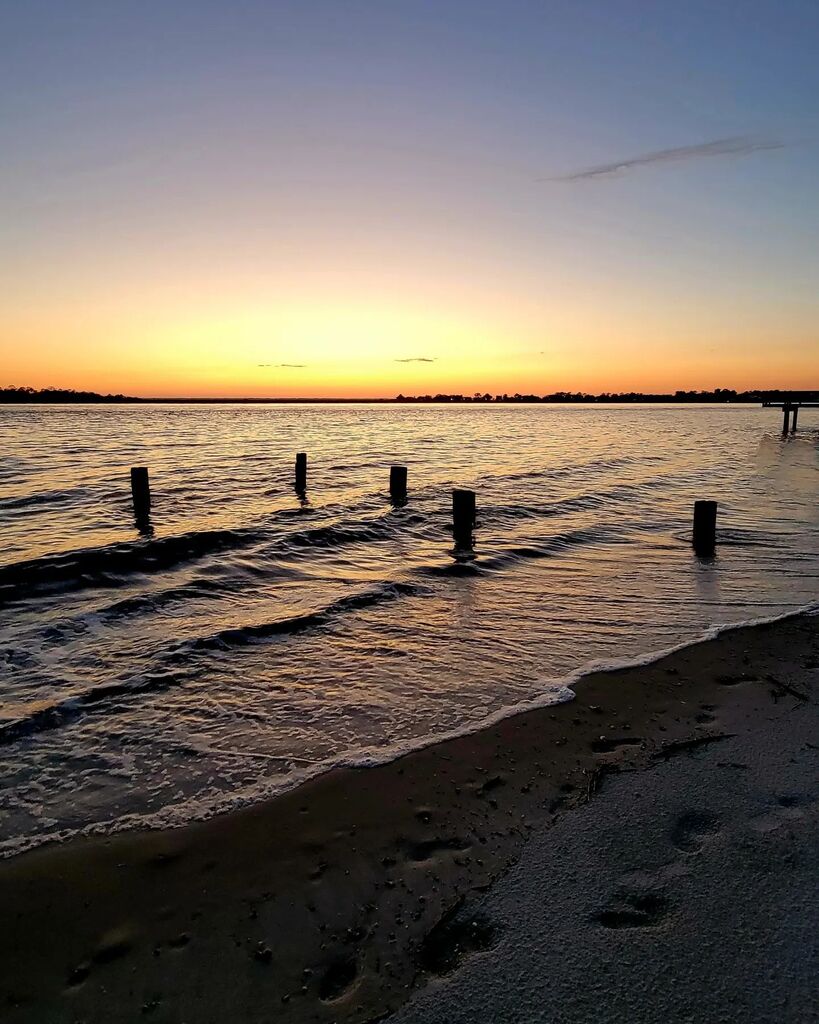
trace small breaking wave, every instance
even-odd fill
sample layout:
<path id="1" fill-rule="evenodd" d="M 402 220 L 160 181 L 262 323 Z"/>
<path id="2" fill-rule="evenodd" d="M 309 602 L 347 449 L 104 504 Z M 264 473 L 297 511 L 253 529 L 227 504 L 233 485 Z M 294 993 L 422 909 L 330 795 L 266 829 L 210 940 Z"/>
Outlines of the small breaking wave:
<path id="1" fill-rule="evenodd" d="M 211 635 L 181 642 L 161 657 L 165 666 L 141 675 L 98 685 L 56 701 L 32 702 L 15 717 L 0 720 L 0 747 L 22 738 L 70 724 L 90 711 L 96 710 L 117 700 L 169 689 L 189 681 L 206 671 L 206 666 L 198 666 L 189 662 L 193 652 L 230 650 L 275 637 L 293 635 L 321 627 L 346 614 L 406 596 L 416 596 L 426 593 L 426 588 L 416 584 L 398 581 L 386 583 L 338 599 L 318 610 L 269 622 L 225 629 Z"/>
<path id="2" fill-rule="evenodd" d="M 497 474 L 482 474 L 481 480 L 505 481 L 561 479 L 574 476 L 582 476 L 589 472 L 616 469 L 631 465 L 654 464 L 665 461 L 664 456 L 646 455 L 639 456 L 618 456 L 607 458 L 598 458 L 582 462 L 576 462 L 561 466 Z"/>
<path id="3" fill-rule="evenodd" d="M 390 538 L 398 528 L 404 529 L 424 522 L 425 517 L 416 511 L 401 516 L 399 521 L 391 512 L 370 520 L 355 520 L 330 524 L 291 533 L 284 538 L 284 549 L 317 548 L 337 548 L 350 544 L 374 542 Z"/>
<path id="4" fill-rule="evenodd" d="M 222 529 L 206 531 L 194 531 L 181 535 L 127 542 L 51 555 L 0 567 L 0 604 L 58 591 L 75 590 L 91 587 L 118 586 L 129 576 L 150 571 L 162 571 L 216 552 L 250 546 L 260 540 L 263 534 L 253 529 Z"/>
<path id="5" fill-rule="evenodd" d="M 512 566 L 521 561 L 554 557 L 573 548 L 589 544 L 626 543 L 625 539 L 619 531 L 600 526 L 565 531 L 544 539 L 537 543 L 513 546 L 484 557 L 475 552 L 466 552 L 453 563 L 420 567 L 417 571 L 423 575 L 434 576 L 469 576 L 498 571 Z"/>
<path id="6" fill-rule="evenodd" d="M 87 690 L 74 693 L 69 697 L 51 702 L 37 702 L 26 707 L 15 717 L 0 721 L 0 746 L 4 746 L 26 737 L 68 725 L 90 711 L 95 710 L 119 698 L 127 698 L 143 693 L 165 690 L 189 680 L 196 674 L 196 670 L 160 671 L 134 679 L 98 685 Z"/>
<path id="7" fill-rule="evenodd" d="M 14 497 L 0 498 L 0 511 L 12 511 L 43 507 L 49 509 L 65 505 L 91 497 L 95 493 L 91 487 L 75 487 L 61 489 L 45 490 Z"/>
<path id="8" fill-rule="evenodd" d="M 207 798 L 168 805 L 148 814 L 129 813 L 111 820 L 91 823 L 78 829 L 63 829 L 58 832 L 31 834 L 0 841 L 0 859 L 5 859 L 53 841 L 66 841 L 80 836 L 109 835 L 132 829 L 181 827 L 195 820 L 205 820 L 284 794 L 329 771 L 347 768 L 367 769 L 396 760 L 418 750 L 480 732 L 503 720 L 541 708 L 571 701 L 576 698 L 575 689 L 587 676 L 653 664 L 681 651 L 715 639 L 726 633 L 770 624 L 804 615 L 819 615 L 819 602 L 811 602 L 783 613 L 712 625 L 685 641 L 631 657 L 591 660 L 571 672 L 542 680 L 540 692 L 529 698 L 505 705 L 482 718 L 451 729 L 435 731 L 378 749 L 369 747 L 341 752 L 336 756 L 289 773 L 276 779 L 262 781 L 250 792 L 212 794 Z"/>
<path id="9" fill-rule="evenodd" d="M 416 584 L 404 582 L 390 582 L 340 598 L 318 610 L 263 623 L 225 629 L 208 636 L 185 641 L 169 653 L 169 658 L 174 661 L 186 658 L 191 651 L 216 650 L 228 650 L 279 636 L 288 636 L 325 626 L 335 619 L 351 611 L 356 611 L 405 596 L 417 596 L 426 592 L 424 588 Z"/>

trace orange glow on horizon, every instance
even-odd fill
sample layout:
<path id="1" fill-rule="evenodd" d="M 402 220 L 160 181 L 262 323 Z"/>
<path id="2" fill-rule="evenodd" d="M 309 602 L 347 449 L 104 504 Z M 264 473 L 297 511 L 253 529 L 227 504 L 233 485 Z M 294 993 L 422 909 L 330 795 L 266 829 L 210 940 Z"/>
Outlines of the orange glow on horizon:
<path id="1" fill-rule="evenodd" d="M 501 325 L 404 311 L 391 315 L 384 310 L 359 316 L 334 309 L 324 319 L 316 314 L 281 319 L 275 333 L 262 317 L 175 322 L 146 326 L 132 321 L 126 329 L 103 325 L 96 338 L 80 324 L 46 330 L 38 323 L 14 324 L 0 341 L 4 349 L 2 386 L 54 387 L 162 398 L 376 398 L 443 393 L 526 393 L 630 391 L 655 392 L 716 387 L 806 389 L 817 387 L 817 360 L 810 339 L 790 347 L 787 358 L 762 330 L 754 338 L 745 334 L 721 345 L 700 348 L 683 338 L 665 339 L 663 345 L 650 337 L 637 337 L 624 330 L 584 334 L 569 324 L 557 333 L 527 323 L 505 333 Z M 281 339 L 276 344 L 266 340 L 274 333 Z"/>

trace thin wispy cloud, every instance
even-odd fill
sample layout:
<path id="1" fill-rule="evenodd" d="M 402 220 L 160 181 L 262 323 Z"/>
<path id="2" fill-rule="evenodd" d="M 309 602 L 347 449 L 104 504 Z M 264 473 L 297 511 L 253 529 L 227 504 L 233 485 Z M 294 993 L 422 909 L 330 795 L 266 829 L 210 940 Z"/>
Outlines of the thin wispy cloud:
<path id="1" fill-rule="evenodd" d="M 258 364 L 258 368 L 305 368 L 306 364 L 298 364 L 286 363 L 272 364 L 269 363 L 265 364 Z"/>
<path id="2" fill-rule="evenodd" d="M 393 361 L 401 363 L 411 363 L 415 362 L 422 363 L 432 363 L 436 361 L 435 358 L 421 357 L 410 357 L 408 358 L 397 358 Z"/>
<path id="3" fill-rule="evenodd" d="M 643 166 L 671 163 L 717 157 L 746 156 L 758 152 L 784 148 L 784 143 L 776 140 L 741 136 L 718 139 L 696 144 L 677 147 L 649 152 L 609 163 L 597 165 L 562 175 L 537 179 L 541 181 L 564 182 L 573 182 L 617 176 Z"/>

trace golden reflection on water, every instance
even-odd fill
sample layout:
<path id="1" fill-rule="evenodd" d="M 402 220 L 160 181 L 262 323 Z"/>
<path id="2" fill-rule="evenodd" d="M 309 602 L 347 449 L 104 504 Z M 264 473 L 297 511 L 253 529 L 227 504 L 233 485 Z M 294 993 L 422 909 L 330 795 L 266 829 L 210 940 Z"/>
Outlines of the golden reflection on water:
<path id="1" fill-rule="evenodd" d="M 384 752 L 475 722 L 504 707 L 552 693 L 549 683 L 595 660 L 630 658 L 691 639 L 712 623 L 773 615 L 815 599 L 819 538 L 817 433 L 806 413 L 798 435 L 782 439 L 770 411 L 753 408 L 162 406 L 0 409 L 6 447 L 0 459 L 2 708 L 0 712 L 1 840 L 135 814 L 186 816 L 275 789 L 315 766 L 372 750 Z M 719 546 L 714 560 L 697 560 L 689 545 L 691 506 L 700 496 L 719 500 Z M 474 552 L 456 549 L 450 532 L 452 486 L 472 487 L 479 497 Z M 128 470 L 133 465 L 149 465 L 153 500 L 150 537 L 139 536 L 130 505 Z M 390 502 L 387 479 L 392 462 L 409 466 L 407 502 Z M 293 492 L 294 452 L 309 452 L 307 494 Z"/>

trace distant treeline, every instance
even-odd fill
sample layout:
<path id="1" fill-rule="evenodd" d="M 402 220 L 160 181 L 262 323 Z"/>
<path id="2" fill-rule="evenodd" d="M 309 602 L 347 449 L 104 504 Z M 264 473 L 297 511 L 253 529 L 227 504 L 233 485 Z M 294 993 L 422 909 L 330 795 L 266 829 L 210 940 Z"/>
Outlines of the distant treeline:
<path id="1" fill-rule="evenodd" d="M 400 394 L 395 399 L 271 398 L 167 398 L 155 399 L 53 388 L 39 389 L 28 387 L 0 387 L 0 403 L 42 403 L 65 404 L 98 403 L 145 403 L 149 402 L 199 404 L 239 403 L 244 404 L 277 403 L 348 403 L 363 402 L 386 403 L 579 403 L 616 404 L 641 403 L 760 403 L 766 401 L 778 401 L 786 397 L 792 401 L 819 402 L 819 390 L 809 391 L 755 390 L 738 392 L 734 390 L 718 388 L 712 391 L 679 391 L 663 394 L 648 394 L 635 392 L 591 394 L 584 393 L 558 392 L 549 395 L 476 393 L 472 395 L 446 394 L 407 396 Z"/>
<path id="2" fill-rule="evenodd" d="M 139 403 L 142 399 L 121 395 L 103 395 L 93 392 L 54 388 L 36 389 L 29 387 L 8 387 L 0 389 L 0 403 L 78 403 Z"/>
<path id="3" fill-rule="evenodd" d="M 631 392 L 591 394 L 585 393 L 558 392 L 542 396 L 516 393 L 511 395 L 506 393 L 496 395 L 476 393 L 472 395 L 446 394 L 411 396 L 397 395 L 396 402 L 506 403 L 597 403 L 601 404 L 654 403 L 758 403 L 765 401 L 777 401 L 786 396 L 793 401 L 819 401 L 819 391 L 803 391 L 759 390 L 738 392 L 732 389 L 718 388 L 712 391 L 688 391 L 678 390 L 672 393 L 652 394 Z"/>

